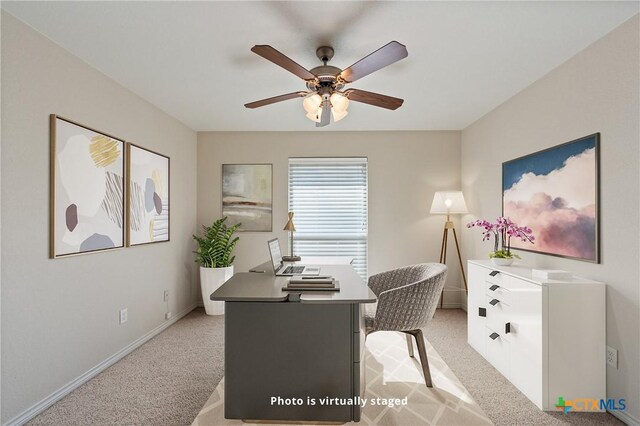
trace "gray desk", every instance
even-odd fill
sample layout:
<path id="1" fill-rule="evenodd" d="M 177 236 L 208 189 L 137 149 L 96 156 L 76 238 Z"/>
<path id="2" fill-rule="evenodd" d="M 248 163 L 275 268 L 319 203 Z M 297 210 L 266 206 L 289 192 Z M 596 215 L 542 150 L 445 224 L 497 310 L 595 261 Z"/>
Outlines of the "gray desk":
<path id="1" fill-rule="evenodd" d="M 340 283 L 340 292 L 286 292 L 281 289 L 288 278 L 274 276 L 270 264 L 266 263 L 255 268 L 266 273 L 238 273 L 211 295 L 211 300 L 225 301 L 225 419 L 286 421 L 327 421 L 344 422 L 360 420 L 360 407 L 351 405 L 320 405 L 320 399 L 325 397 L 346 399 L 362 396 L 364 389 L 364 335 L 361 304 L 376 302 L 376 297 L 346 261 L 335 265 L 321 265 L 321 275 L 333 275 Z M 302 405 L 280 405 L 271 401 L 272 397 L 302 399 Z M 308 404 L 308 397 L 317 400 L 315 405 Z"/>

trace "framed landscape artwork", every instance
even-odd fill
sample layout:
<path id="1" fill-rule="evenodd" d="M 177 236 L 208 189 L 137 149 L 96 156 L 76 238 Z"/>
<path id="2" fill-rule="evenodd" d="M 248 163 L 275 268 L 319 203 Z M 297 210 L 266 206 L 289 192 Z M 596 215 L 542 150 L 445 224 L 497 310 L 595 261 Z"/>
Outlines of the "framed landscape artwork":
<path id="1" fill-rule="evenodd" d="M 521 226 L 527 226 L 531 228 L 536 239 L 534 245 L 512 241 L 512 248 L 599 263 L 599 152 L 600 134 L 596 133 L 570 142 L 503 163 L 502 172 L 503 216 L 508 217 Z"/>
<path id="2" fill-rule="evenodd" d="M 124 141 L 67 119 L 51 114 L 50 119 L 50 247 L 50 257 L 54 258 L 124 247 Z"/>
<path id="3" fill-rule="evenodd" d="M 170 237 L 170 158 L 163 155 L 130 143 L 126 145 L 128 152 L 127 158 L 129 198 L 128 227 L 129 231 L 127 245 L 130 246 L 169 241 Z"/>
<path id="4" fill-rule="evenodd" d="M 227 225 L 231 226 L 237 223 L 242 223 L 238 231 L 272 232 L 272 164 L 222 164 L 222 215 L 227 217 Z"/>

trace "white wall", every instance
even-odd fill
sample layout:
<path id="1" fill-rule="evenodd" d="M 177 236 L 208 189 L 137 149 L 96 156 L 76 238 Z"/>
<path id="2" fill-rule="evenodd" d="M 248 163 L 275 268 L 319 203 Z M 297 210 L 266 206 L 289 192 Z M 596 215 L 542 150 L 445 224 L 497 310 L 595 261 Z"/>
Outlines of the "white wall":
<path id="1" fill-rule="evenodd" d="M 221 165 L 225 163 L 273 163 L 273 233 L 241 233 L 237 248 L 236 271 L 244 271 L 269 259 L 266 241 L 277 235 L 282 246 L 286 248 L 287 232 L 282 230 L 287 220 L 288 157 L 310 157 L 355 156 L 368 157 L 369 179 L 369 274 L 416 263 L 438 261 L 445 216 L 431 216 L 429 210 L 435 190 L 460 189 L 460 132 L 312 132 L 204 132 L 198 134 L 198 223 L 207 225 L 221 216 Z M 461 282 L 454 246 L 452 242 L 448 255 L 450 270 L 447 285 L 449 290 L 445 295 L 445 304 L 459 307 Z"/>
<path id="2" fill-rule="evenodd" d="M 194 272 L 191 235 L 196 226 L 196 133 L 122 87 L 3 11 L 2 16 L 2 155 L 1 173 L 2 195 L 2 309 L 2 424 L 12 418 L 164 322 L 163 289 L 170 290 L 170 308 L 175 314 L 193 305 L 198 295 L 197 280 L 191 279 Z M 171 242 L 53 260 L 48 259 L 49 213 L 49 117 L 51 113 L 59 114 L 167 155 L 171 157 Z M 128 307 L 128 323 L 118 325 L 118 310 Z"/>
<path id="3" fill-rule="evenodd" d="M 501 212 L 501 162 L 597 132 L 601 132 L 601 238 L 602 260 L 600 265 L 548 256 L 522 252 L 523 261 L 538 267 L 563 269 L 607 283 L 607 344 L 619 349 L 619 369 L 607 368 L 607 390 L 609 398 L 626 398 L 629 414 L 640 420 L 640 352 L 638 331 L 640 327 L 640 281 L 638 268 L 639 250 L 639 133 L 639 20 L 637 15 L 466 129 L 462 133 L 462 174 L 463 188 L 473 215 L 463 219 L 496 218 Z M 463 238 L 467 259 L 484 258 L 490 249 L 477 232 L 465 232 Z M 566 330 L 571 333 L 588 333 L 590 330 Z"/>

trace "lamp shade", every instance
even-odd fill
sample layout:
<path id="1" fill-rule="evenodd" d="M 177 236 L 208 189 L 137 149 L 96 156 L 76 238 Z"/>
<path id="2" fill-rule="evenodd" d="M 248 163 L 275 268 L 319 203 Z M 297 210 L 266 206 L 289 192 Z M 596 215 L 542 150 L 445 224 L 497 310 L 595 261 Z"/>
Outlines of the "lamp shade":
<path id="1" fill-rule="evenodd" d="M 346 111 L 339 112 L 334 109 L 332 111 L 334 122 L 337 122 L 343 119 L 348 113 L 348 111 L 344 110 Z"/>
<path id="2" fill-rule="evenodd" d="M 314 94 L 306 96 L 303 102 L 303 106 L 306 112 L 315 114 L 322 103 L 322 98 L 319 94 L 315 93 Z"/>
<path id="3" fill-rule="evenodd" d="M 312 121 L 319 123 L 321 120 L 322 112 L 322 108 L 319 108 L 316 112 L 308 113 L 306 115 L 307 118 Z"/>
<path id="4" fill-rule="evenodd" d="M 342 94 L 338 92 L 334 92 L 330 97 L 330 101 L 333 111 L 339 113 L 346 112 L 349 105 L 349 99 Z"/>
<path id="5" fill-rule="evenodd" d="M 466 204 L 463 195 L 462 191 L 437 191 L 434 196 L 431 208 L 430 213 L 435 214 L 463 214 L 468 212 Z"/>
<path id="6" fill-rule="evenodd" d="M 293 221 L 294 212 L 289 212 L 288 215 L 288 221 L 283 229 L 283 230 L 290 231 L 296 231 Z"/>

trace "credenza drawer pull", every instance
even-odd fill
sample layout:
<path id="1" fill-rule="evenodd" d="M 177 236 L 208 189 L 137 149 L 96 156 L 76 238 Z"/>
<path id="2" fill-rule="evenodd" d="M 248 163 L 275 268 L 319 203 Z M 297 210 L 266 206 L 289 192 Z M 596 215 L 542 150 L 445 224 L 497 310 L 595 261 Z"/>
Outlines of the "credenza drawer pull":
<path id="1" fill-rule="evenodd" d="M 493 291 L 497 290 L 497 289 L 501 287 L 495 284 L 489 287 L 489 289 Z"/>
<path id="2" fill-rule="evenodd" d="M 479 307 L 479 310 L 478 315 L 481 317 L 486 317 L 486 308 Z"/>
<path id="3" fill-rule="evenodd" d="M 505 334 L 509 334 L 511 331 L 511 326 L 510 322 L 509 322 L 505 324 Z"/>
<path id="4" fill-rule="evenodd" d="M 490 272 L 489 275 L 493 277 L 494 277 L 501 272 L 499 271 L 493 270 L 495 271 Z"/>
<path id="5" fill-rule="evenodd" d="M 494 306 L 498 303 L 501 302 L 497 299 L 492 299 L 489 303 L 493 306 Z"/>
<path id="6" fill-rule="evenodd" d="M 489 336 L 492 340 L 494 340 L 499 337 L 499 334 L 498 334 L 494 332 Z"/>

